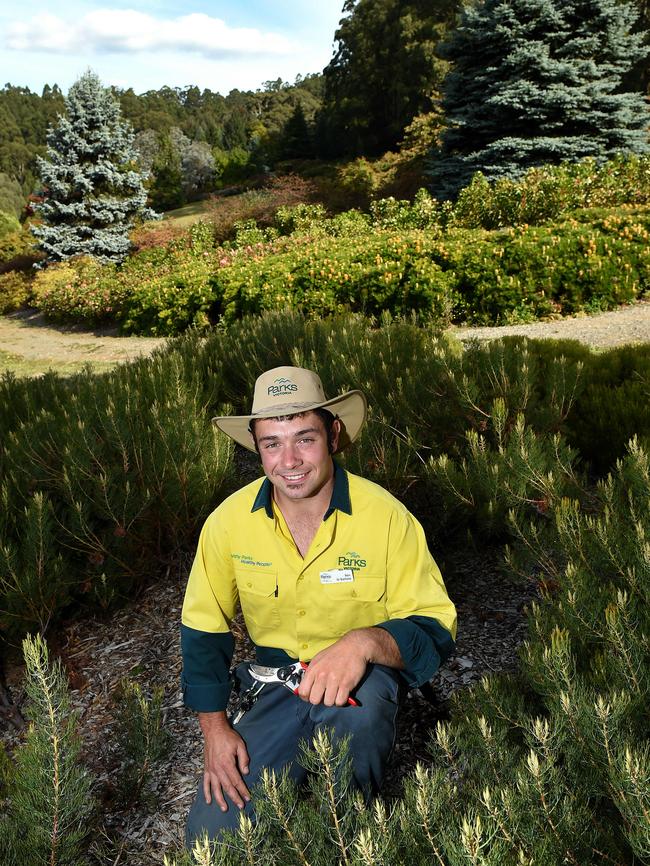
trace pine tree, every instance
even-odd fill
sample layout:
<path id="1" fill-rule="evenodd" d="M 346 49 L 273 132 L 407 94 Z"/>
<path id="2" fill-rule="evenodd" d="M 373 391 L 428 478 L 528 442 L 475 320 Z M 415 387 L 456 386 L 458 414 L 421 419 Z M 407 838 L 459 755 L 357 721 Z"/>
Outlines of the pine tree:
<path id="1" fill-rule="evenodd" d="M 146 206 L 147 193 L 143 185 L 144 176 L 136 167 L 137 154 L 133 146 L 133 133 L 129 124 L 121 119 L 119 104 L 109 90 L 105 89 L 95 73 L 88 71 L 71 87 L 65 102 L 68 117 L 60 116 L 57 125 L 48 132 L 48 159 L 39 158 L 39 171 L 45 191 L 45 201 L 39 208 L 44 223 L 33 229 L 48 262 L 60 261 L 79 254 L 91 255 L 102 261 L 120 261 L 127 254 L 130 244 L 128 233 L 137 218 L 146 219 L 156 217 Z"/>
<path id="2" fill-rule="evenodd" d="M 297 158 L 308 158 L 314 155 L 313 143 L 302 104 L 298 101 L 291 116 L 284 125 L 281 135 L 280 148 L 281 157 L 286 159 Z"/>
<path id="3" fill-rule="evenodd" d="M 532 166 L 591 157 L 604 161 L 619 153 L 649 153 L 648 110 L 641 93 L 620 92 L 622 79 L 646 52 L 643 33 L 631 33 L 638 14 L 631 2 L 613 0 L 487 0 L 477 6 L 466 6 L 458 28 L 441 50 L 455 65 L 445 82 L 443 103 L 449 124 L 440 151 L 432 151 L 431 188 L 436 197 L 453 196 L 479 169 L 489 180 L 501 177 L 517 178 Z"/>

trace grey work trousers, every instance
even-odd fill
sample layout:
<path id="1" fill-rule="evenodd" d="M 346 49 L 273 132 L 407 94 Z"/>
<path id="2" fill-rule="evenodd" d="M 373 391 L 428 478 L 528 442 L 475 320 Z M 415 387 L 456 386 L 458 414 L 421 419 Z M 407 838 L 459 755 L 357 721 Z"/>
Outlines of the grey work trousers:
<path id="1" fill-rule="evenodd" d="M 279 772 L 285 768 L 296 783 L 303 782 L 308 772 L 297 762 L 300 741 L 310 742 L 318 729 L 329 728 L 337 739 L 350 734 L 350 755 L 352 762 L 353 783 L 367 795 L 376 793 L 381 783 L 387 762 L 394 744 L 400 689 L 400 677 L 396 671 L 381 665 L 370 665 L 354 694 L 360 706 L 330 707 L 304 702 L 281 684 L 268 684 L 262 690 L 252 708 L 246 712 L 234 727 L 246 743 L 250 761 L 249 773 L 244 778 L 249 790 L 259 781 L 264 767 Z M 201 776 L 195 800 L 189 813 L 186 830 L 186 844 L 188 848 L 206 832 L 211 840 L 217 839 L 223 829 L 237 829 L 240 811 L 226 796 L 228 811 L 222 812 L 212 796 L 212 802 L 207 805 L 203 792 L 203 780 Z M 254 682 L 248 670 L 248 664 L 238 665 L 235 673 L 242 691 L 250 687 Z M 250 801 L 243 811 L 254 819 L 253 805 Z"/>

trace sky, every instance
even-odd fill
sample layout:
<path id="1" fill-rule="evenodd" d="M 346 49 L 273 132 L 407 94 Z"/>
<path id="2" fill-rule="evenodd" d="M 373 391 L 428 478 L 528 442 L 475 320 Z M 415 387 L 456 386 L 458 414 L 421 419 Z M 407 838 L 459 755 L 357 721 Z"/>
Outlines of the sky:
<path id="1" fill-rule="evenodd" d="M 232 89 L 259 90 L 265 81 L 280 78 L 293 84 L 297 75 L 321 72 L 333 55 L 334 39 L 344 0 L 171 0 L 134 2 L 116 0 L 39 2 L 35 0 L 0 0 L 0 86 L 8 83 L 41 93 L 44 84 L 57 84 L 65 92 L 88 67 L 97 73 L 104 84 L 141 92 L 165 86 L 180 87 L 194 85 L 227 95 Z"/>

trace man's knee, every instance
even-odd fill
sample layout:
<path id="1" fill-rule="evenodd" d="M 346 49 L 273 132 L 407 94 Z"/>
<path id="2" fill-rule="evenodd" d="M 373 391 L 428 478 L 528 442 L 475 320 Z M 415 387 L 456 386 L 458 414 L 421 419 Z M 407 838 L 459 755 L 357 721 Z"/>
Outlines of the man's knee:
<path id="1" fill-rule="evenodd" d="M 206 802 L 203 790 L 203 781 L 201 780 L 198 786 L 196 797 L 188 816 L 185 835 L 186 848 L 191 849 L 196 841 L 206 835 L 210 841 L 215 841 L 227 830 L 237 830 L 242 812 L 254 820 L 254 815 L 252 803 L 248 802 L 242 810 L 238 808 L 225 796 L 229 808 L 225 812 L 221 810 L 213 797 L 210 804 Z"/>

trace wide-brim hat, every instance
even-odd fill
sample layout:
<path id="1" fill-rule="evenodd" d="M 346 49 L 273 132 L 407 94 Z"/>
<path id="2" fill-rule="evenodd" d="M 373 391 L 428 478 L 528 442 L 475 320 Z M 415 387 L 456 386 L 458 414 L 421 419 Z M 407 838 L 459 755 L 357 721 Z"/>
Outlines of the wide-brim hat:
<path id="1" fill-rule="evenodd" d="M 252 419 L 271 418 L 296 414 L 320 408 L 329 409 L 342 423 L 337 451 L 341 451 L 356 439 L 365 421 L 368 404 L 363 393 L 355 389 L 330 399 L 326 397 L 319 376 L 312 371 L 298 367 L 282 366 L 263 373 L 256 381 L 251 415 L 241 416 L 218 416 L 211 420 L 221 431 L 252 452 L 255 448 L 249 426 Z"/>

